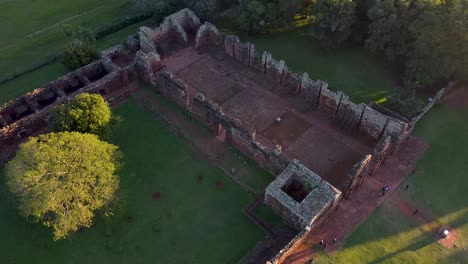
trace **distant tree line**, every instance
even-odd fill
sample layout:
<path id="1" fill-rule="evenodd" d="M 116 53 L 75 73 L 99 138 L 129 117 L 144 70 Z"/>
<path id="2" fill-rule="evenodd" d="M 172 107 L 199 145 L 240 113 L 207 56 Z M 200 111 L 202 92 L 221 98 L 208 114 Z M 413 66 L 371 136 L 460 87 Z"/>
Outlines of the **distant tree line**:
<path id="1" fill-rule="evenodd" d="M 164 0 L 133 0 L 136 6 L 144 10 L 154 10 L 154 15 L 160 19 L 184 7 L 192 8 L 202 19 L 214 19 L 227 10 L 234 10 L 230 14 L 236 25 L 238 31 L 248 34 L 256 34 L 267 33 L 292 24 L 293 20 L 306 18 L 311 21 L 309 33 L 319 39 L 325 48 L 334 48 L 346 45 L 362 45 L 374 53 L 381 54 L 400 68 L 404 86 L 412 90 L 450 79 L 468 80 L 468 19 L 468 1 L 464 0 Z"/>

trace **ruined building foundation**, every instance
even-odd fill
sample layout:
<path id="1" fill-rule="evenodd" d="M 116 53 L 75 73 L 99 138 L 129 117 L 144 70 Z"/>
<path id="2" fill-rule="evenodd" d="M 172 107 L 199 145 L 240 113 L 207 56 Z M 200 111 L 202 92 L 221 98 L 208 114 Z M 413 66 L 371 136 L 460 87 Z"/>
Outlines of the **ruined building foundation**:
<path id="1" fill-rule="evenodd" d="M 235 147 L 277 177 L 266 189 L 264 202 L 297 229 L 307 232 L 325 217 L 326 213 L 339 204 L 340 199 L 349 197 L 367 177 L 371 177 L 387 156 L 392 154 L 409 135 L 413 126 L 403 121 L 378 111 L 364 104 L 354 104 L 347 95 L 331 87 L 324 81 L 311 79 L 307 73 L 297 73 L 289 69 L 285 61 L 276 59 L 268 52 L 260 53 L 252 43 L 242 43 L 237 36 L 223 36 L 213 24 L 203 23 L 190 9 L 184 9 L 165 18 L 158 28 L 141 27 L 138 34 L 129 37 L 124 44 L 102 51 L 99 60 L 83 67 L 0 107 L 0 147 L 16 143 L 46 126 L 49 112 L 55 105 L 66 102 L 78 94 L 85 92 L 102 94 L 111 104 L 126 97 L 137 87 L 136 82 L 141 79 L 150 85 L 159 93 L 191 113 L 221 139 Z"/>

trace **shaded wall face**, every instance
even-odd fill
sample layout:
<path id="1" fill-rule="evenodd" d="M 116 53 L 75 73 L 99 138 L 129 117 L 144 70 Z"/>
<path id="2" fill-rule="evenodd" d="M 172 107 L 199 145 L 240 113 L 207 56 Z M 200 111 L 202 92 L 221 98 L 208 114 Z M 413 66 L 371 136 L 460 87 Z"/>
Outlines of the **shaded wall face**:
<path id="1" fill-rule="evenodd" d="M 300 230 L 304 228 L 304 223 L 302 223 L 301 217 L 297 215 L 293 212 L 287 207 L 285 206 L 274 197 L 266 193 L 265 196 L 265 204 L 267 204 L 277 213 L 284 219 L 286 219 L 295 227 Z"/>

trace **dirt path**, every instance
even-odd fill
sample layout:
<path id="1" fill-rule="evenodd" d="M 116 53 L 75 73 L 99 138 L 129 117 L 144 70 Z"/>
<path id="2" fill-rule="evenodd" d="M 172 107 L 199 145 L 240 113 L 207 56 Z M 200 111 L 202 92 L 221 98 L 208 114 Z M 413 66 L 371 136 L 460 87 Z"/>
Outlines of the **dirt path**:
<path id="1" fill-rule="evenodd" d="M 397 190 L 388 200 L 388 204 L 397 208 L 402 213 L 414 222 L 419 226 L 421 226 L 426 230 L 433 233 L 434 239 L 441 245 L 447 248 L 452 248 L 456 240 L 458 235 L 456 231 L 450 227 L 446 226 L 441 226 L 431 212 L 424 207 L 416 206 L 410 201 L 404 195 L 401 190 Z M 449 235 L 446 237 L 441 236 L 441 232 L 445 229 L 449 230 Z"/>
<path id="2" fill-rule="evenodd" d="M 367 178 L 359 189 L 355 191 L 349 200 L 344 199 L 339 207 L 327 216 L 327 220 L 321 223 L 302 239 L 297 242 L 285 255 L 280 258 L 279 263 L 288 264 L 292 264 L 307 263 L 313 251 L 313 247 L 319 247 L 322 238 L 327 246 L 325 252 L 330 253 L 338 249 L 346 237 L 352 233 L 378 206 L 382 204 L 413 169 L 413 165 L 422 155 L 427 148 L 426 144 L 415 137 L 411 137 L 408 142 L 402 145 L 396 154 L 388 158 L 378 171 L 375 176 Z M 379 191 L 385 185 L 392 186 L 385 196 L 380 195 Z M 335 237 L 337 242 L 332 242 Z"/>

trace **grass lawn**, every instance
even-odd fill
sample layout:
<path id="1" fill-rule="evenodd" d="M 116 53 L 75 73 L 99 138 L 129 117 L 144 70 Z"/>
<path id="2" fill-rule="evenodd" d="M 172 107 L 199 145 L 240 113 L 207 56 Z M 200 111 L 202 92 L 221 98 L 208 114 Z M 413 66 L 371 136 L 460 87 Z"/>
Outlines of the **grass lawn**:
<path id="1" fill-rule="evenodd" d="M 119 146 L 124 155 L 125 165 L 121 172 L 120 192 L 123 197 L 120 208 L 111 219 L 98 219 L 95 227 L 73 235 L 64 241 L 53 242 L 50 230 L 38 225 L 29 224 L 18 215 L 9 193 L 2 180 L 0 187 L 0 232 L 2 236 L 0 243 L 0 263 L 217 263 L 235 263 L 266 235 L 242 214 L 242 210 L 253 200 L 253 196 L 245 191 L 236 183 L 213 166 L 131 100 L 117 107 L 115 113 L 122 116 L 124 120 L 113 136 L 112 141 Z M 151 198 L 154 192 L 161 192 L 160 200 Z M 217 181 L 221 181 L 221 187 L 216 186 Z"/>
<path id="2" fill-rule="evenodd" d="M 94 30 L 108 24 L 125 16 L 135 14 L 135 10 L 133 9 L 129 0 L 91 0 L 69 1 L 37 0 L 33 1 L 29 0 L 17 0 L 13 1 L 0 1 L 0 19 L 3 23 L 0 26 L 1 35 L 0 36 L 0 80 L 13 72 L 19 72 L 29 66 L 44 60 L 44 59 L 61 53 L 65 42 L 65 36 L 62 30 L 62 24 L 80 25 L 88 27 Z"/>
<path id="3" fill-rule="evenodd" d="M 363 48 L 346 48 L 334 50 L 326 50 L 322 48 L 317 40 L 312 37 L 307 35 L 303 30 L 298 30 L 273 34 L 242 38 L 244 42 L 246 39 L 256 44 L 257 49 L 261 52 L 266 50 L 273 54 L 273 58 L 285 60 L 287 66 L 297 72 L 307 72 L 312 79 L 320 79 L 328 82 L 332 90 L 341 90 L 350 96 L 352 100 L 358 103 L 362 102 L 365 103 L 383 98 L 395 87 L 388 69 L 385 65 Z"/>
<path id="4" fill-rule="evenodd" d="M 468 251 L 463 249 L 468 247 L 468 201 L 466 192 L 468 164 L 466 160 L 468 156 L 468 110 L 458 112 L 447 110 L 442 106 L 438 106 L 429 113 L 417 126 L 415 134 L 429 143 L 430 147 L 423 157 L 417 164 L 417 171 L 415 175 L 409 177 L 403 185 L 409 184 L 410 188 L 406 191 L 406 195 L 416 206 L 425 208 L 433 213 L 437 226 L 446 225 L 456 229 L 458 233 L 458 239 L 453 249 L 445 249 L 435 242 L 432 232 L 419 224 L 409 217 L 402 214 L 393 207 L 386 203 L 380 208 L 355 231 L 347 240 L 342 250 L 331 257 L 322 256 L 317 263 L 448 263 L 468 263 Z"/>

